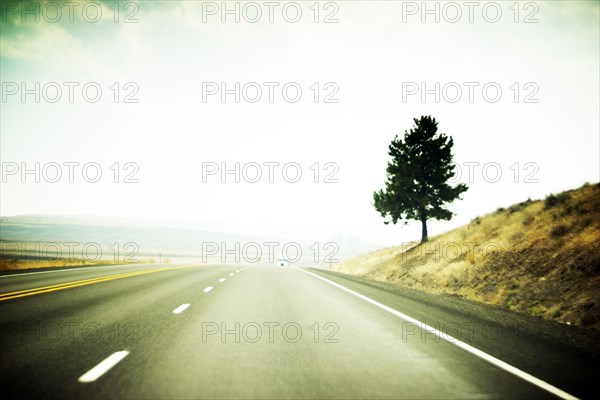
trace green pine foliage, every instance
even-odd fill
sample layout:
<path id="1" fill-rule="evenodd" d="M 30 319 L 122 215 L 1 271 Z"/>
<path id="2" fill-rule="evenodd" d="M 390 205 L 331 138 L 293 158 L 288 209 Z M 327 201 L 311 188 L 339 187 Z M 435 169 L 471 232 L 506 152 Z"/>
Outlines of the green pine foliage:
<path id="1" fill-rule="evenodd" d="M 403 139 L 396 136 L 389 146 L 389 154 L 392 158 L 387 167 L 387 180 L 385 184 L 385 188 L 373 194 L 375 208 L 385 219 L 384 224 L 395 223 L 403 220 L 405 225 L 410 220 L 417 220 L 422 222 L 422 235 L 421 242 L 427 242 L 427 228 L 426 223 L 428 219 L 450 220 L 453 214 L 446 208 L 446 204 L 458 199 L 460 195 L 468 189 L 464 183 L 453 186 L 447 183 L 454 175 L 452 148 L 453 144 L 453 139 L 445 134 L 439 133 L 436 120 L 430 116 L 423 116 L 419 119 L 414 119 L 415 125 L 410 131 L 406 131 Z"/>

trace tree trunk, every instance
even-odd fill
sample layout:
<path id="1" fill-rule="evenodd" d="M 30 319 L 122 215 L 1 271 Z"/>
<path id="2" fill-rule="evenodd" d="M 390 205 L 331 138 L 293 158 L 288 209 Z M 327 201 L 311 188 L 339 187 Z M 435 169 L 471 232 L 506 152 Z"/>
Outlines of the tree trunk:
<path id="1" fill-rule="evenodd" d="M 422 230 L 422 234 L 421 243 L 424 243 L 428 241 L 428 237 L 426 221 L 426 217 L 423 212 L 423 214 L 421 214 Z"/>

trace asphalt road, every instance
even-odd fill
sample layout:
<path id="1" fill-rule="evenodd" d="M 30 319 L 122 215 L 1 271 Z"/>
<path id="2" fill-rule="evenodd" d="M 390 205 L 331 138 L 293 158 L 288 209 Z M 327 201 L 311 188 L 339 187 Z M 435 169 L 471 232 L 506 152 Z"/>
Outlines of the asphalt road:
<path id="1" fill-rule="evenodd" d="M 116 266 L 0 276 L 0 383 L 4 398 L 331 398 L 358 399 L 383 398 L 517 398 L 596 397 L 600 393 L 596 369 L 600 360 L 597 336 L 566 325 L 556 324 L 455 298 L 434 296 L 322 271 L 240 265 L 228 266 Z"/>

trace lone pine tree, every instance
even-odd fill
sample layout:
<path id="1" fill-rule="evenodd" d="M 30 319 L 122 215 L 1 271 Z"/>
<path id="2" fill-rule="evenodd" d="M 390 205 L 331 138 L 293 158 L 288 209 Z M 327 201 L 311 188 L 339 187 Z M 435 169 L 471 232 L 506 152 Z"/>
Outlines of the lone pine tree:
<path id="1" fill-rule="evenodd" d="M 429 116 L 423 116 L 419 119 L 414 119 L 415 126 L 409 131 L 405 131 L 403 140 L 396 135 L 389 146 L 389 154 L 392 158 L 387 167 L 387 180 L 385 184 L 385 188 L 373 194 L 375 208 L 385 219 L 384 224 L 395 223 L 402 219 L 406 225 L 409 220 L 419 220 L 422 224 L 422 232 L 421 243 L 428 241 L 427 226 L 427 219 L 450 220 L 453 215 L 444 205 L 452 202 L 468 189 L 464 183 L 452 187 L 448 182 L 454 175 L 453 156 L 451 151 L 453 146 L 453 139 L 445 134 L 438 132 L 436 119 Z"/>

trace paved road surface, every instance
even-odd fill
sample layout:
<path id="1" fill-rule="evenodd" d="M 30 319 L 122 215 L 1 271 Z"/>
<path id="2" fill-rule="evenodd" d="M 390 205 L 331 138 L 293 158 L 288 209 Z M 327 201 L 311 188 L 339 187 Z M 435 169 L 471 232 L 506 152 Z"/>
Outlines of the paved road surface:
<path id="1" fill-rule="evenodd" d="M 440 398 L 520 398 L 593 397 L 600 389 L 593 370 L 599 364 L 597 337 L 572 328 L 453 298 L 427 295 L 323 271 L 238 265 L 232 266 L 117 266 L 10 275 L 0 278 L 0 331 L 2 392 L 10 397 L 63 398 Z"/>

